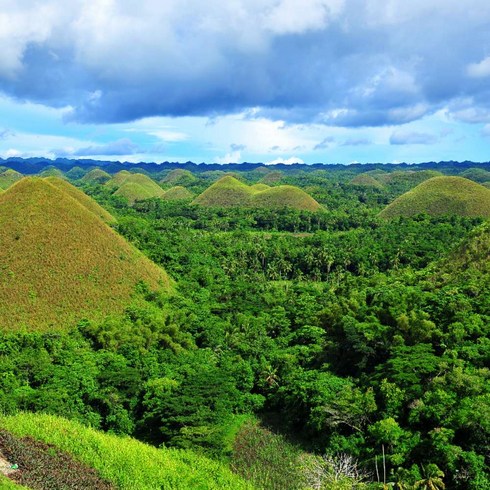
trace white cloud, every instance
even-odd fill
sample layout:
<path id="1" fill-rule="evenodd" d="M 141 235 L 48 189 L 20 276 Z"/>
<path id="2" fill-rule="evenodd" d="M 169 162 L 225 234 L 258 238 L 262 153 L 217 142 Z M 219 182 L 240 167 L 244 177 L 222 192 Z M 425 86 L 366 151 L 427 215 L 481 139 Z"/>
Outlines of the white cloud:
<path id="1" fill-rule="evenodd" d="M 227 153 L 225 156 L 221 157 L 216 157 L 213 159 L 213 163 L 223 164 L 234 163 L 240 163 L 241 159 L 241 152 L 239 151 L 234 151 Z"/>
<path id="2" fill-rule="evenodd" d="M 265 161 L 265 165 L 271 165 L 282 164 L 291 165 L 297 163 L 304 163 L 304 162 L 301 158 L 295 157 L 285 158 L 279 157 L 279 158 L 266 162 Z"/>
<path id="3" fill-rule="evenodd" d="M 483 59 L 483 60 L 478 63 L 473 63 L 468 65 L 467 69 L 467 73 L 470 77 L 475 78 L 485 78 L 490 76 L 490 56 Z"/>

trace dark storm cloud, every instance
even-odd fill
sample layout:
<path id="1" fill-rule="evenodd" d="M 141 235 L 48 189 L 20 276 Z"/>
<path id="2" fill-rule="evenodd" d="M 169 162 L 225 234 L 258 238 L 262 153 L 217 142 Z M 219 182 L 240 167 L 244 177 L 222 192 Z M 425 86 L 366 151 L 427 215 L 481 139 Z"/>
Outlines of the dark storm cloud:
<path id="1" fill-rule="evenodd" d="M 40 102 L 54 107 L 71 106 L 66 120 L 81 122 L 122 122 L 155 115 L 183 116 L 196 115 L 214 116 L 253 109 L 250 117 L 264 117 L 292 122 L 316 123 L 348 127 L 398 125 L 417 120 L 444 107 L 453 118 L 471 122 L 486 122 L 490 111 L 490 60 L 487 55 L 490 44 L 490 4 L 485 0 L 458 2 L 454 0 L 389 0 L 382 2 L 371 0 L 239 0 L 231 5 L 220 2 L 136 0 L 119 1 L 103 0 L 64 2 L 60 0 L 45 0 L 42 8 L 33 0 L 22 2 L 6 1 L 2 9 L 8 27 L 0 35 L 0 90 L 15 98 Z"/>

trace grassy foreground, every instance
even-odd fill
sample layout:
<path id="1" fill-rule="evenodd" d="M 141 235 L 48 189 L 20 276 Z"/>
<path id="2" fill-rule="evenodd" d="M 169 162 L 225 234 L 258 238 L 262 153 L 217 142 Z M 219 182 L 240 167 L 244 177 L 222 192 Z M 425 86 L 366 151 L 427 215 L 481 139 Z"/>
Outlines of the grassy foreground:
<path id="1" fill-rule="evenodd" d="M 130 490 L 179 489 L 252 489 L 251 485 L 233 473 L 224 465 L 189 451 L 169 449 L 158 449 L 128 437 L 121 437 L 105 434 L 68 420 L 48 415 L 24 413 L 13 416 L 0 416 L 0 427 L 19 437 L 29 436 L 35 439 L 54 446 L 68 453 L 78 460 L 97 470 L 100 476 L 115 484 L 117 488 Z M 0 488 L 23 488 L 13 485 L 3 487 L 4 481 L 0 478 Z"/>

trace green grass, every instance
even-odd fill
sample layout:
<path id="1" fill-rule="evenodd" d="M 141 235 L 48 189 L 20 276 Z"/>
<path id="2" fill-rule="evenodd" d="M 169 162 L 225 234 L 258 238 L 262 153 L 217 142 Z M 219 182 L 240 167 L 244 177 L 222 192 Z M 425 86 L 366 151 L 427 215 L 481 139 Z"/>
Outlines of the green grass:
<path id="1" fill-rule="evenodd" d="M 166 191 L 162 198 L 165 200 L 171 200 L 190 199 L 194 196 L 193 195 L 189 190 L 184 187 L 180 186 L 174 186 Z"/>
<path id="2" fill-rule="evenodd" d="M 111 175 L 105 171 L 99 168 L 94 168 L 84 175 L 81 180 L 86 183 L 93 183 L 104 184 L 112 179 Z"/>
<path id="3" fill-rule="evenodd" d="M 284 176 L 284 173 L 278 170 L 272 170 L 264 175 L 264 176 L 260 181 L 260 182 L 268 185 L 273 184 L 275 184 L 283 180 Z"/>
<path id="4" fill-rule="evenodd" d="M 109 187 L 117 189 L 113 194 L 126 198 L 131 205 L 137 200 L 147 199 L 157 197 L 162 198 L 165 192 L 157 183 L 145 174 L 137 173 L 131 173 L 126 171 L 122 171 L 114 175 L 114 177 L 105 184 Z"/>
<path id="5" fill-rule="evenodd" d="M 6 189 L 19 180 L 24 176 L 20 173 L 12 169 L 7 169 L 0 173 L 0 189 Z"/>
<path id="6" fill-rule="evenodd" d="M 266 208 L 282 208 L 287 207 L 295 209 L 315 212 L 321 209 L 321 205 L 304 191 L 295 186 L 285 185 L 281 185 L 256 193 L 252 199 L 252 206 Z"/>
<path id="7" fill-rule="evenodd" d="M 84 192 L 74 186 L 65 180 L 55 177 L 48 177 L 44 180 L 55 186 L 75 199 L 87 209 L 103 220 L 108 223 L 114 222 L 115 218 L 95 201 L 84 193 Z"/>
<path id="8" fill-rule="evenodd" d="M 173 169 L 162 179 L 162 183 L 174 185 L 185 182 L 186 183 L 190 183 L 194 182 L 198 180 L 196 176 L 189 171 L 184 169 Z"/>
<path id="9" fill-rule="evenodd" d="M 0 474 L 0 489 L 3 490 L 18 490 L 27 489 L 27 487 L 20 485 L 19 485 L 15 483 L 4 475 Z"/>
<path id="10" fill-rule="evenodd" d="M 196 198 L 192 203 L 210 207 L 233 207 L 248 206 L 254 193 L 250 187 L 231 176 L 224 176 L 212 185 Z"/>
<path id="11" fill-rule="evenodd" d="M 253 186 L 249 186 L 242 182 L 231 176 L 225 176 L 213 184 L 194 200 L 192 204 L 197 204 L 210 207 L 250 207 L 273 208 L 281 208 L 288 207 L 301 210 L 316 211 L 322 208 L 315 200 L 302 190 L 294 186 L 285 185 L 274 187 L 264 186 L 264 184 L 257 184 Z"/>
<path id="12" fill-rule="evenodd" d="M 251 189 L 255 192 L 259 192 L 264 191 L 270 189 L 270 188 L 271 187 L 266 184 L 262 183 L 258 183 L 253 185 L 252 184 Z"/>
<path id="13" fill-rule="evenodd" d="M 366 173 L 362 173 L 353 178 L 350 182 L 350 184 L 357 187 L 366 188 L 382 189 L 384 186 L 371 175 Z"/>
<path id="14" fill-rule="evenodd" d="M 54 177 L 65 178 L 63 172 L 59 169 L 53 166 L 47 166 L 37 175 L 40 177 Z"/>
<path id="15" fill-rule="evenodd" d="M 68 194 L 43 179 L 37 178 L 25 178 L 15 184 L 0 196 L 0 312 L 0 328 L 5 330 L 66 328 L 82 318 L 99 319 L 110 313 L 118 313 L 123 311 L 138 282 L 143 279 L 153 289 L 170 287 L 170 281 L 165 272 L 127 242 L 98 217 Z"/>
<path id="16" fill-rule="evenodd" d="M 253 488 L 250 484 L 234 474 L 224 465 L 189 451 L 168 449 L 159 449 L 147 445 L 128 437 L 121 437 L 105 434 L 64 419 L 48 415 L 23 413 L 15 416 L 0 417 L 0 427 L 20 437 L 30 436 L 36 440 L 53 445 L 85 464 L 95 469 L 101 477 L 112 482 L 121 490 L 150 490 L 161 489 L 186 490 L 225 489 L 236 490 Z"/>
<path id="17" fill-rule="evenodd" d="M 381 218 L 394 218 L 400 216 L 411 216 L 423 213 L 431 215 L 456 215 L 472 217 L 490 217 L 490 190 L 481 185 L 461 177 L 448 177 L 444 176 L 430 179 L 420 184 L 412 190 L 397 198 L 380 213 Z"/>
<path id="18" fill-rule="evenodd" d="M 489 181 L 490 181 L 490 172 L 486 170 L 479 168 L 469 168 L 460 174 L 459 176 L 472 180 L 479 183 L 483 183 Z"/>
<path id="19" fill-rule="evenodd" d="M 417 171 L 407 170 L 395 171 L 390 173 L 380 174 L 376 175 L 376 179 L 383 184 L 390 186 L 408 185 L 413 187 L 427 180 L 435 177 L 442 176 L 440 172 L 433 170 L 421 170 Z"/>

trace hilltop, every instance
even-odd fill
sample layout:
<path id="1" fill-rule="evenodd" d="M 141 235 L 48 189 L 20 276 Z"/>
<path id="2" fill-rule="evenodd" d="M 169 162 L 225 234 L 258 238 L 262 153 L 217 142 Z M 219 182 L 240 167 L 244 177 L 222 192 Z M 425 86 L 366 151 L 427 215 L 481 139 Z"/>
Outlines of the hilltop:
<path id="1" fill-rule="evenodd" d="M 90 210 L 64 190 L 41 178 L 24 178 L 0 195 L 0 298 L 0 324 L 3 329 L 66 327 L 82 318 L 95 319 L 101 318 L 108 314 L 122 312 L 139 280 L 145 280 L 151 288 L 169 288 L 169 280 L 166 273 L 128 243 Z"/>
<path id="2" fill-rule="evenodd" d="M 87 173 L 81 178 L 82 182 L 93 183 L 103 184 L 107 182 L 112 178 L 110 174 L 103 170 L 99 168 L 94 168 Z"/>
<path id="3" fill-rule="evenodd" d="M 356 187 L 364 188 L 367 189 L 369 188 L 381 190 L 384 186 L 369 173 L 362 173 L 353 178 L 350 182 L 350 184 Z"/>
<path id="4" fill-rule="evenodd" d="M 444 176 L 432 178 L 420 184 L 412 190 L 397 198 L 380 213 L 381 218 L 394 218 L 400 216 L 412 216 L 423 213 L 431 215 L 440 215 L 453 214 L 463 216 L 473 216 L 490 217 L 490 190 L 479 184 L 461 177 L 448 177 Z"/>
<path id="5" fill-rule="evenodd" d="M 0 189 L 6 190 L 4 189 L 6 189 L 19 180 L 24 176 L 20 173 L 14 170 L 10 169 L 7 169 L 0 173 Z"/>
<path id="6" fill-rule="evenodd" d="M 122 171 L 115 175 L 111 180 L 105 184 L 109 187 L 117 188 L 114 194 L 126 198 L 131 205 L 137 200 L 147 199 L 157 197 L 162 198 L 165 192 L 157 183 L 145 174 L 137 173 L 133 173 Z"/>
<path id="7" fill-rule="evenodd" d="M 196 204 L 209 207 L 232 207 L 247 206 L 250 204 L 253 193 L 252 189 L 249 186 L 232 176 L 224 176 L 214 183 L 194 200 L 192 204 Z"/>
<path id="8" fill-rule="evenodd" d="M 26 413 L 14 416 L 0 417 L 0 449 L 16 462 L 22 470 L 11 472 L 11 478 L 33 488 L 83 488 L 89 490 L 108 490 L 117 488 L 123 490 L 152 490 L 158 488 L 171 488 L 177 490 L 200 489 L 231 490 L 252 489 L 251 485 L 233 473 L 223 464 L 199 455 L 189 450 L 158 449 L 131 438 L 105 434 L 72 421 L 48 415 Z M 9 488 L 6 479 L 0 479 L 1 488 Z"/>
<path id="9" fill-rule="evenodd" d="M 189 191 L 189 190 L 182 186 L 174 186 L 166 191 L 162 198 L 165 200 L 171 200 L 190 199 L 195 196 Z"/>
<path id="10" fill-rule="evenodd" d="M 251 206 L 265 208 L 281 208 L 285 207 L 314 212 L 321 209 L 321 205 L 304 191 L 297 187 L 289 185 L 280 185 L 282 186 L 273 187 L 256 193 L 253 197 Z"/>
<path id="11" fill-rule="evenodd" d="M 257 184 L 250 186 L 231 176 L 225 176 L 213 184 L 194 200 L 192 204 L 197 204 L 210 207 L 249 207 L 272 208 L 281 208 L 288 207 L 301 210 L 316 211 L 322 207 L 315 200 L 304 191 L 295 186 L 285 185 L 274 187 L 270 187 L 262 183 Z"/>
<path id="12" fill-rule="evenodd" d="M 95 201 L 84 193 L 84 192 L 74 186 L 65 180 L 55 177 L 48 177 L 44 179 L 51 184 L 57 187 L 62 191 L 66 193 L 76 200 L 87 209 L 103 220 L 108 223 L 114 222 L 115 218 Z"/>

